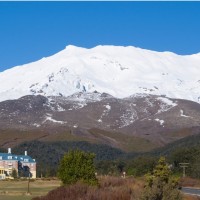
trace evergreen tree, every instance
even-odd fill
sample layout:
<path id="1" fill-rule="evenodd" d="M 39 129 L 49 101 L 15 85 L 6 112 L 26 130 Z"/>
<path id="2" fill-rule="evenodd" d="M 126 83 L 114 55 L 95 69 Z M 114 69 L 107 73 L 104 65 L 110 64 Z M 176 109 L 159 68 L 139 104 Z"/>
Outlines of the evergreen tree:
<path id="1" fill-rule="evenodd" d="M 95 169 L 93 159 L 94 161 L 95 155 L 91 153 L 87 153 L 79 150 L 72 150 L 67 153 L 60 162 L 60 164 L 58 170 L 58 177 L 62 180 L 63 184 L 73 184 L 79 181 L 86 183 L 90 185 L 95 185 L 98 183 L 95 174 Z"/>
<path id="2" fill-rule="evenodd" d="M 158 162 L 158 164 L 153 171 L 153 173 L 151 174 L 147 174 L 146 177 L 146 181 L 147 181 L 143 195 L 141 199 L 144 200 L 180 200 L 183 198 L 182 197 L 179 190 L 177 189 L 178 183 L 178 179 L 173 177 L 172 177 L 170 168 L 169 167 L 166 162 L 164 157 L 161 157 Z"/>

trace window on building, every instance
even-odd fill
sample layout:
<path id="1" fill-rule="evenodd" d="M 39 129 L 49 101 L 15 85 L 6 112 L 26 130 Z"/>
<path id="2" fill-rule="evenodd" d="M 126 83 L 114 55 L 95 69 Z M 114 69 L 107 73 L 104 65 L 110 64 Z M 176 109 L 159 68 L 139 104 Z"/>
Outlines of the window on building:
<path id="1" fill-rule="evenodd" d="M 8 156 L 8 159 L 12 159 L 12 156 Z"/>
<path id="2" fill-rule="evenodd" d="M 29 162 L 29 159 L 24 159 L 25 162 Z"/>

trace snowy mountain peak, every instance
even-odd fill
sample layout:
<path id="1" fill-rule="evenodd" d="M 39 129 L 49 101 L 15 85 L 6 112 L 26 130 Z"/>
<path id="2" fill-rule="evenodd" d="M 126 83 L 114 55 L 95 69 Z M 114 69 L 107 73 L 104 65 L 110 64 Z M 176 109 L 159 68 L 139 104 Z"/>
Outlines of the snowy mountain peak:
<path id="1" fill-rule="evenodd" d="M 65 49 L 52 56 L 24 65 L 15 67 L 0 73 L 0 101 L 18 98 L 27 95 L 62 96 L 68 96 L 80 92 L 92 92 L 96 91 L 100 93 L 106 93 L 119 98 L 123 98 L 136 93 L 161 95 L 165 95 L 168 97 L 186 99 L 198 102 L 200 101 L 200 54 L 182 56 L 169 52 L 157 52 L 138 48 L 130 46 L 126 47 L 118 46 L 99 46 L 89 49 L 68 45 Z"/>

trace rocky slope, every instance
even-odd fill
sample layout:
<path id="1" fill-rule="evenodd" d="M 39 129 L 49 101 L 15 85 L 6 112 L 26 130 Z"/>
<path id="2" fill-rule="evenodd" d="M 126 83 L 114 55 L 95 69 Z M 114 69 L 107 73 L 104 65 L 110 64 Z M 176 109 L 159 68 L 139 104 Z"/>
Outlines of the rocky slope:
<path id="1" fill-rule="evenodd" d="M 40 95 L 36 96 L 35 95 L 25 96 L 16 100 L 9 100 L 0 102 L 0 125 L 1 129 L 32 130 L 48 130 L 49 133 L 53 130 L 71 130 L 75 134 L 85 135 L 87 137 L 91 137 L 89 130 L 96 128 L 97 129 L 112 132 L 117 132 L 123 134 L 125 138 L 127 135 L 141 137 L 149 140 L 160 145 L 170 142 L 188 135 L 197 133 L 200 126 L 200 104 L 186 100 L 171 99 L 163 96 L 149 95 L 144 94 L 142 95 L 137 94 L 126 98 L 120 99 L 105 93 L 101 94 L 96 92 L 92 93 L 87 93 L 77 93 L 68 97 L 57 97 L 53 96 L 45 97 Z M 182 130 L 191 130 L 189 131 L 180 131 Z"/>

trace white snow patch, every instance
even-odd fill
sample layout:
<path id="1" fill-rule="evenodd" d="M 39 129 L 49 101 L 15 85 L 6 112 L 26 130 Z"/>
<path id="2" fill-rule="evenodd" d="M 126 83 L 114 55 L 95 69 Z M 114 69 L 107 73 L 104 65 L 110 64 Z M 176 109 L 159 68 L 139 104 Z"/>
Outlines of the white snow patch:
<path id="1" fill-rule="evenodd" d="M 102 114 L 98 120 L 97 121 L 101 123 L 102 121 L 102 119 L 105 115 L 106 117 L 111 109 L 111 106 L 108 104 L 103 106 L 107 109 L 105 110 L 104 110 Z"/>
<path id="2" fill-rule="evenodd" d="M 72 127 L 77 128 L 79 126 L 76 124 Z"/>
<path id="3" fill-rule="evenodd" d="M 107 110 L 111 110 L 111 106 L 109 105 L 105 105 L 105 106 Z"/>
<path id="4" fill-rule="evenodd" d="M 87 104 L 84 102 L 73 102 L 73 105 L 67 110 L 77 110 L 82 108 L 86 106 Z"/>
<path id="5" fill-rule="evenodd" d="M 57 110 L 58 112 L 62 112 L 66 110 L 63 108 L 58 104 L 57 106 Z"/>
<path id="6" fill-rule="evenodd" d="M 75 93 L 72 95 L 67 97 L 67 100 L 70 101 L 80 102 L 86 104 L 88 102 L 95 102 L 100 101 L 104 98 L 101 95 L 101 93 L 95 92 L 77 92 L 79 93 Z"/>
<path id="7" fill-rule="evenodd" d="M 87 104 L 83 102 L 84 103 L 78 103 L 73 105 L 73 109 L 77 110 L 82 108 L 86 106 Z"/>
<path id="8" fill-rule="evenodd" d="M 131 103 L 132 104 L 129 104 L 128 108 L 127 108 L 125 113 L 120 117 L 120 120 L 122 124 L 119 128 L 122 128 L 131 124 L 138 119 L 137 112 L 134 107 L 135 107 L 135 105 Z"/>
<path id="9" fill-rule="evenodd" d="M 60 121 L 53 119 L 51 114 L 47 114 L 46 118 L 45 119 L 42 123 L 45 123 L 47 121 L 51 121 L 55 123 L 64 124 L 68 122 L 64 121 Z"/>
<path id="10" fill-rule="evenodd" d="M 180 116 L 183 117 L 187 118 L 191 118 L 191 116 L 184 115 L 184 114 L 183 110 L 180 110 Z"/>
<path id="11" fill-rule="evenodd" d="M 66 110 L 63 108 L 57 103 L 56 102 L 53 98 L 49 97 L 48 98 L 48 103 L 47 101 L 46 106 L 47 106 L 53 111 L 55 111 L 62 112 Z"/>
<path id="12" fill-rule="evenodd" d="M 153 107 L 154 105 L 153 104 L 148 97 L 146 98 L 145 99 L 145 100 L 147 104 L 149 107 Z"/>
<path id="13" fill-rule="evenodd" d="M 161 102 L 160 107 L 160 108 L 156 114 L 158 114 L 164 112 L 165 112 L 178 105 L 176 104 L 178 103 L 175 103 L 171 100 L 167 98 L 163 97 L 158 97 L 157 99 Z"/>
<path id="14" fill-rule="evenodd" d="M 157 99 L 161 101 L 170 106 L 174 107 L 178 104 L 176 103 L 175 103 L 171 100 L 169 98 L 163 97 L 158 97 Z"/>
<path id="15" fill-rule="evenodd" d="M 42 125 L 35 123 L 34 122 L 33 126 L 38 127 L 40 127 Z"/>
<path id="16" fill-rule="evenodd" d="M 155 121 L 159 122 L 161 126 L 163 125 L 165 121 L 163 120 L 161 120 L 157 118 L 156 117 Z"/>

